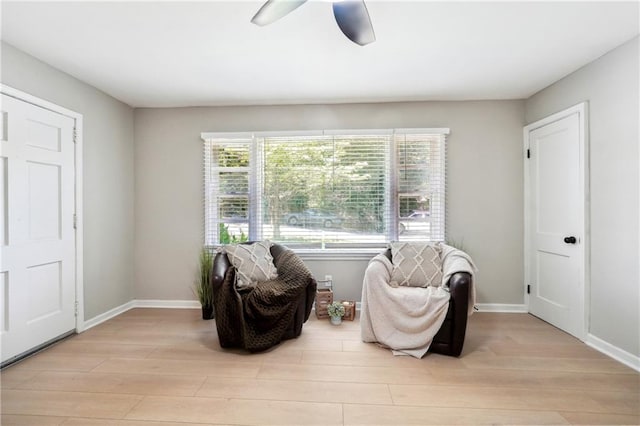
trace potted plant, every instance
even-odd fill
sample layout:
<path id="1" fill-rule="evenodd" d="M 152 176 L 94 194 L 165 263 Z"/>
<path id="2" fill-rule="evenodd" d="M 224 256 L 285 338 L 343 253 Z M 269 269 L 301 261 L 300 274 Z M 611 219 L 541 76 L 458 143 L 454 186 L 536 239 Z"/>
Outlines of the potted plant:
<path id="1" fill-rule="evenodd" d="M 334 302 L 329 304 L 327 310 L 329 316 L 332 324 L 336 325 L 340 325 L 342 321 L 342 317 L 343 317 L 345 313 L 345 309 L 342 303 L 338 302 Z"/>
<path id="2" fill-rule="evenodd" d="M 210 249 L 203 247 L 200 252 L 199 261 L 199 267 L 198 276 L 194 286 L 194 290 L 202 307 L 202 318 L 206 320 L 212 319 L 214 318 L 213 295 L 210 279 L 211 271 L 213 264 L 214 254 Z"/>

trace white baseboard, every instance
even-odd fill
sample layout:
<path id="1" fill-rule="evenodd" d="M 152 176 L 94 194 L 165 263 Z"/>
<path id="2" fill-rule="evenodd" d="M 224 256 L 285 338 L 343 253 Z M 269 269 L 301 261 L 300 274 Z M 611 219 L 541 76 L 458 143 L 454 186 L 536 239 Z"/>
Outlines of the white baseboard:
<path id="1" fill-rule="evenodd" d="M 475 305 L 477 312 L 484 312 L 507 313 L 528 313 L 527 305 L 523 304 L 493 304 L 489 303 L 485 304 L 484 303 L 480 303 Z"/>
<path id="2" fill-rule="evenodd" d="M 610 357 L 635 370 L 640 372 L 640 357 L 636 356 L 617 347 L 591 334 L 588 334 L 585 343 L 589 346 Z"/>
<path id="3" fill-rule="evenodd" d="M 196 300 L 134 300 L 134 307 L 139 308 L 158 308 L 181 309 L 200 309 L 201 307 L 200 303 Z"/>
<path id="4" fill-rule="evenodd" d="M 521 304 L 476 304 L 477 312 L 484 312 L 507 313 L 528 313 L 527 305 Z M 357 311 L 361 311 L 361 302 L 356 302 L 356 307 Z M 314 309 L 315 307 L 315 301 L 314 303 Z"/>
<path id="5" fill-rule="evenodd" d="M 85 331 L 102 323 L 123 313 L 135 307 L 135 301 L 131 301 L 98 315 L 84 322 L 82 330 L 77 331 Z"/>
<path id="6" fill-rule="evenodd" d="M 195 300 L 135 300 L 135 299 L 97 316 L 85 321 L 82 328 L 77 330 L 79 332 L 85 331 L 119 315 L 133 308 L 154 308 L 177 309 L 199 309 L 201 306 L 199 302 Z"/>

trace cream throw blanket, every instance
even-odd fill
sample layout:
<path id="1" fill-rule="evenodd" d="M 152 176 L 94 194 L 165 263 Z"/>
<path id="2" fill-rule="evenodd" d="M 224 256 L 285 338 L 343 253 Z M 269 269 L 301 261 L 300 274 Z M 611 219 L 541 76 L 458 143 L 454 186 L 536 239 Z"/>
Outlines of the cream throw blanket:
<path id="1" fill-rule="evenodd" d="M 443 275 L 442 286 L 418 287 L 393 287 L 389 285 L 393 266 L 387 257 L 382 254 L 375 256 L 369 263 L 364 276 L 361 304 L 361 337 L 364 342 L 374 342 L 393 350 L 394 355 L 410 355 L 420 359 L 426 354 L 432 341 L 445 319 L 450 297 L 447 285 L 449 279 L 455 272 L 469 272 L 472 276 L 469 292 L 469 316 L 473 311 L 475 300 L 475 292 L 473 276 L 476 269 L 470 257 L 464 252 L 453 247 L 442 244 Z"/>

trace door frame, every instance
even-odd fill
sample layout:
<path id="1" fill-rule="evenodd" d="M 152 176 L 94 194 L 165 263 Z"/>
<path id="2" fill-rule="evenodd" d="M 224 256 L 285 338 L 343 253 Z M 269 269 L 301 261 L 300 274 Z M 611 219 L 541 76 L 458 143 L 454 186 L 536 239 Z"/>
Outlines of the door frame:
<path id="1" fill-rule="evenodd" d="M 53 103 L 0 83 L 0 93 L 13 98 L 56 113 L 72 118 L 74 122 L 74 209 L 76 217 L 75 228 L 75 331 L 80 334 L 84 329 L 84 297 L 83 274 L 83 157 L 83 115 L 74 111 L 65 108 Z"/>
<path id="2" fill-rule="evenodd" d="M 590 326 L 589 322 L 590 292 L 590 220 L 589 149 L 588 103 L 585 101 L 532 123 L 523 128 L 524 187 L 524 298 L 527 309 L 530 313 L 530 297 L 527 291 L 527 286 L 531 284 L 531 263 L 530 259 L 531 253 L 530 246 L 532 239 L 530 222 L 531 218 L 530 209 L 531 205 L 530 176 L 530 163 L 527 156 L 529 145 L 529 134 L 539 128 L 577 113 L 579 121 L 579 183 L 582 190 L 580 198 L 582 202 L 581 216 L 582 222 L 582 240 L 579 246 L 582 257 L 582 265 L 579 278 L 582 286 L 579 303 L 583 308 L 583 328 L 580 332 L 579 339 L 585 342 Z"/>

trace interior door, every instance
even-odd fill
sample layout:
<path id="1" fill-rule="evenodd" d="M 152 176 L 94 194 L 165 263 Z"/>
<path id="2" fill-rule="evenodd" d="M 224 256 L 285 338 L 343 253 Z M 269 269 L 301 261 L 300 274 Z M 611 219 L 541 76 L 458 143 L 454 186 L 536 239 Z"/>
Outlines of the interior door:
<path id="1" fill-rule="evenodd" d="M 74 119 L 2 94 L 2 133 L 0 166 L 2 211 L 2 222 L 0 238 L 2 245 L 2 256 L 0 274 L 0 330 L 2 345 L 1 354 L 3 362 L 75 329 L 76 324 L 75 313 L 76 297 L 75 274 L 74 189 Z"/>
<path id="2" fill-rule="evenodd" d="M 584 179 L 584 148 L 580 111 L 572 111 L 545 124 L 528 126 L 528 230 L 528 282 L 530 286 L 529 309 L 532 314 L 581 339 L 585 338 L 584 293 L 585 198 Z"/>

